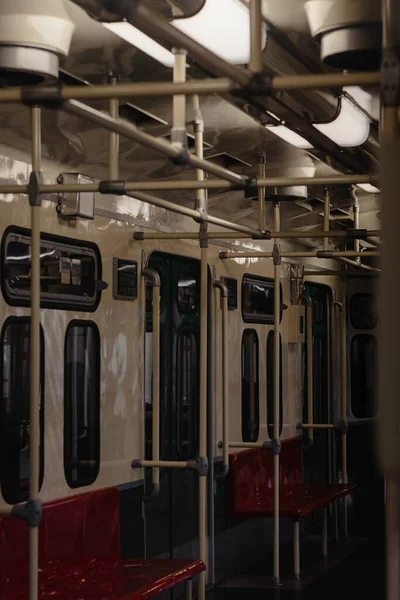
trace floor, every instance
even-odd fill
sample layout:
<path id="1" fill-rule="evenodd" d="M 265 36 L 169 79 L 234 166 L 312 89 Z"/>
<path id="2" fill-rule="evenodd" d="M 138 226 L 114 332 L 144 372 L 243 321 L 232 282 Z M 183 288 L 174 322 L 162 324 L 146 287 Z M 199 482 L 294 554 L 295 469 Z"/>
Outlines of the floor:
<path id="1" fill-rule="evenodd" d="M 255 565 L 250 572 L 225 582 L 207 595 L 207 600 L 280 600 L 351 600 L 359 598 L 383 600 L 385 596 L 384 581 L 384 543 L 380 538 L 368 539 L 363 538 L 341 543 L 330 547 L 330 558 L 325 562 L 320 557 L 320 546 L 312 539 L 303 547 L 302 564 L 303 573 L 300 584 L 290 579 L 288 558 L 291 554 L 290 549 L 282 554 L 282 567 L 285 583 L 278 588 L 273 586 L 271 579 L 265 572 L 265 565 Z"/>

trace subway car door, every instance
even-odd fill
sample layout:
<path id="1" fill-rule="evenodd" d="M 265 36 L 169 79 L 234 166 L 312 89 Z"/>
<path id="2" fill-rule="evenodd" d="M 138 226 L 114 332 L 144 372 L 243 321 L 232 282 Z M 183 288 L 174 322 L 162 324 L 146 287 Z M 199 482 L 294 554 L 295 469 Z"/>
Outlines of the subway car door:
<path id="1" fill-rule="evenodd" d="M 200 264 L 197 260 L 154 251 L 148 260 L 148 267 L 157 271 L 161 278 L 161 291 L 160 314 L 161 323 L 160 390 L 161 419 L 160 424 L 160 456 L 162 460 L 185 461 L 197 458 L 198 454 L 200 303 Z M 183 469 L 160 469 L 160 494 L 155 498 L 145 501 L 145 523 L 146 555 L 150 557 L 162 554 L 177 558 L 190 555 L 186 544 L 197 537 L 198 509 L 198 476 L 196 472 Z M 146 359 L 145 445 L 146 457 L 151 458 L 152 422 L 151 389 L 151 343 L 152 327 L 151 304 L 151 287 L 146 288 Z M 148 468 L 145 479 L 145 495 L 151 494 L 151 470 Z"/>

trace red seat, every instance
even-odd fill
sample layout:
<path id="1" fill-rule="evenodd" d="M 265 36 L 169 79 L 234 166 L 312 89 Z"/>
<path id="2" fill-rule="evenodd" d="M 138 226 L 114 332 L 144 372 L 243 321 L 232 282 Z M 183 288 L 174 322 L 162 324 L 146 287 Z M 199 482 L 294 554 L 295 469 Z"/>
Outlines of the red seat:
<path id="1" fill-rule="evenodd" d="M 114 487 L 61 500 L 44 505 L 42 521 L 39 534 L 39 599 L 86 600 L 132 600 L 151 597 L 184 581 L 206 569 L 202 561 L 150 560 L 120 560 L 120 549 L 119 493 Z M 3 516 L 0 521 L 0 600 L 26 600 L 28 596 L 28 528 L 24 522 Z"/>
<path id="2" fill-rule="evenodd" d="M 271 451 L 257 448 L 235 453 L 230 455 L 229 488 L 229 515 L 233 518 L 273 517 L 273 456 Z M 326 484 L 303 484 L 302 479 L 301 451 L 301 441 L 298 437 L 282 441 L 280 460 L 280 517 L 297 520 L 318 509 L 326 506 L 357 489 L 356 485 Z"/>

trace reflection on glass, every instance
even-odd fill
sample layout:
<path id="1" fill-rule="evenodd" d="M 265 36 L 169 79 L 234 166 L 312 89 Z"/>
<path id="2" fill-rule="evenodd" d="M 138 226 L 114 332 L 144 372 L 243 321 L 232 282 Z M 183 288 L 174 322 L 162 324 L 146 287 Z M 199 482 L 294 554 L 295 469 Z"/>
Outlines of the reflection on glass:
<path id="1" fill-rule="evenodd" d="M 177 295 L 178 309 L 182 312 L 192 312 L 196 309 L 197 289 L 197 282 L 195 278 L 188 273 L 182 273 L 178 281 L 177 288 Z"/>

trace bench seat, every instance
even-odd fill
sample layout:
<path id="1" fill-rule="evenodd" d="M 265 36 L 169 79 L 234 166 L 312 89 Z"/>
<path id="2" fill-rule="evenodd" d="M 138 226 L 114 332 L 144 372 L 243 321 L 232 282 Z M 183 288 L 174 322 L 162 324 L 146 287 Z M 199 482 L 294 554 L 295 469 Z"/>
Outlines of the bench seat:
<path id="1" fill-rule="evenodd" d="M 333 502 L 351 493 L 358 488 L 354 485 L 330 484 L 292 484 L 292 485 L 280 485 L 280 502 L 279 513 L 281 518 L 290 518 L 297 520 L 306 516 L 316 510 L 327 506 Z M 272 491 L 264 495 L 259 489 L 256 497 L 249 498 L 246 506 L 240 506 L 236 508 L 235 513 L 236 517 L 249 518 L 266 518 L 273 517 L 273 498 Z"/>
<path id="2" fill-rule="evenodd" d="M 150 598 L 183 582 L 190 582 L 193 577 L 205 570 L 205 565 L 199 560 L 178 560 L 144 559 L 122 560 L 120 554 L 120 528 L 119 495 L 117 488 L 109 488 L 47 503 L 43 507 L 43 518 L 39 530 L 39 600 L 136 600 Z M 0 600 L 28 600 L 28 528 L 26 524 L 11 517 L 0 517 Z"/>

